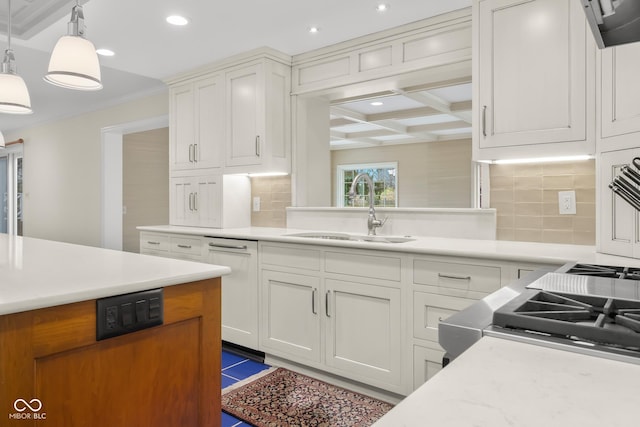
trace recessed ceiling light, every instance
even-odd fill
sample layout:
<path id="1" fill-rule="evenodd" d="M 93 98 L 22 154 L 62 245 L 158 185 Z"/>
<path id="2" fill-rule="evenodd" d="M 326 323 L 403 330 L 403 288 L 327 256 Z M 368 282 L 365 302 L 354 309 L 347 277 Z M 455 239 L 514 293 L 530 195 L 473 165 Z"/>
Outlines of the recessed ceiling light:
<path id="1" fill-rule="evenodd" d="M 96 52 L 98 55 L 110 57 L 115 55 L 115 52 L 109 49 L 101 48 L 99 49 L 97 49 Z"/>
<path id="2" fill-rule="evenodd" d="M 319 28 L 314 26 L 315 27 L 310 27 L 309 29 L 309 33 L 310 33 L 314 34 L 319 32 Z"/>
<path id="3" fill-rule="evenodd" d="M 387 10 L 388 10 L 389 6 L 386 4 L 378 4 L 377 8 L 375 9 L 379 12 L 383 12 Z"/>
<path id="4" fill-rule="evenodd" d="M 188 24 L 189 20 L 186 18 L 182 16 L 178 15 L 171 15 L 166 18 L 166 21 L 170 24 L 178 26 L 183 26 Z"/>
<path id="5" fill-rule="evenodd" d="M 375 106 L 382 106 L 383 104 L 383 102 L 377 101 L 373 101 L 375 102 L 371 102 L 370 105 Z"/>

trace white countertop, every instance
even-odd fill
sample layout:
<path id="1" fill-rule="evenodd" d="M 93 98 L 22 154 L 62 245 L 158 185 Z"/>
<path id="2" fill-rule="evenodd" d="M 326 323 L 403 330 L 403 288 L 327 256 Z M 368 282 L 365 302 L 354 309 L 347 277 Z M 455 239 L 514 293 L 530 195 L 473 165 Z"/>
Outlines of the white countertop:
<path id="1" fill-rule="evenodd" d="M 415 241 L 400 243 L 382 243 L 317 239 L 286 236 L 289 234 L 319 230 L 307 230 L 280 228 L 254 227 L 231 229 L 219 229 L 160 225 L 137 227 L 141 231 L 147 231 L 230 238 L 322 245 L 393 251 L 421 254 L 466 257 L 526 262 L 560 264 L 575 262 L 640 267 L 640 260 L 598 253 L 593 246 L 489 240 L 483 240 L 414 236 Z"/>
<path id="2" fill-rule="evenodd" d="M 122 294 L 222 276 L 231 272 L 227 267 L 143 255 L 58 242 L 0 234 L 0 315 Z"/>
<path id="3" fill-rule="evenodd" d="M 616 361 L 497 338 L 484 337 L 378 421 L 373 427 L 477 426 L 505 427 L 509 426 L 526 427 L 554 426 L 611 427 L 637 425 L 640 414 L 640 393 L 637 385 L 640 381 L 640 365 Z"/>

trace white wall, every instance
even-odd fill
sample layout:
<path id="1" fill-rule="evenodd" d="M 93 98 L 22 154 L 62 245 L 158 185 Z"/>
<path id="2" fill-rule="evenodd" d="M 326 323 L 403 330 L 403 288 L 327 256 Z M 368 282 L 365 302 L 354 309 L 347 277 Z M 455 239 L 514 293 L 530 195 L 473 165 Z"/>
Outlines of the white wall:
<path id="1" fill-rule="evenodd" d="M 24 138 L 24 235 L 34 237 L 95 246 L 101 246 L 101 150 L 102 139 L 101 129 L 113 126 L 168 114 L 168 97 L 165 92 L 114 107 L 8 134 L 8 140 Z"/>

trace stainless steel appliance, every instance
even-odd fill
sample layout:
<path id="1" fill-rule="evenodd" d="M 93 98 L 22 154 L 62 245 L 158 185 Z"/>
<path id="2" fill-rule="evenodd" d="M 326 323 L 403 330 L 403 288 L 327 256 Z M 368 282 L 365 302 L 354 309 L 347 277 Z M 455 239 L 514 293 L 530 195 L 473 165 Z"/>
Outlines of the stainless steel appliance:
<path id="1" fill-rule="evenodd" d="M 640 3 L 636 0 L 581 0 L 589 24 L 592 30 L 596 42 L 599 48 L 603 48 L 623 44 L 640 41 Z"/>
<path id="2" fill-rule="evenodd" d="M 640 364 L 640 268 L 579 264 L 568 264 L 555 271 L 537 271 L 492 294 L 468 308 L 442 321 L 439 327 L 440 343 L 447 353 L 444 361 L 455 358 L 483 336 L 492 336 L 504 338 Z"/>

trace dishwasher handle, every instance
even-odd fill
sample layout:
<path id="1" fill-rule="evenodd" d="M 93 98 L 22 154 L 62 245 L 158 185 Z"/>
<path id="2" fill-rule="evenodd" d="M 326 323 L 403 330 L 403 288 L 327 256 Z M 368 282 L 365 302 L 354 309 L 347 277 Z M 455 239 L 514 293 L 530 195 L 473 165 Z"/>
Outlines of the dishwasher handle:
<path id="1" fill-rule="evenodd" d="M 234 245 L 224 244 L 212 243 L 208 243 L 208 246 L 214 248 L 232 249 L 241 250 L 247 250 L 249 246 L 245 245 Z"/>

